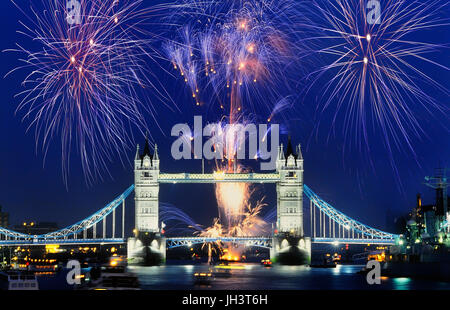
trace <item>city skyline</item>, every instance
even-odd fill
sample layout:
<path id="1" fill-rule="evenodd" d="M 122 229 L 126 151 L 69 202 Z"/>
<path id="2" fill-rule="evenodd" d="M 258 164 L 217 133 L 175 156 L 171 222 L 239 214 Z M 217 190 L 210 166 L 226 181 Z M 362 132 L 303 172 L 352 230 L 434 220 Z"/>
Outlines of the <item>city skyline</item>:
<path id="1" fill-rule="evenodd" d="M 326 126 L 316 127 L 316 98 L 320 91 L 319 87 L 304 98 L 297 99 L 293 117 L 284 124 L 282 139 L 285 144 L 289 133 L 294 142 L 302 144 L 305 161 L 305 183 L 311 186 L 325 199 L 347 214 L 371 225 L 383 227 L 388 209 L 397 214 L 407 213 L 415 203 L 415 195 L 419 192 L 424 193 L 424 201 L 432 201 L 433 193 L 422 184 L 424 176 L 434 174 L 434 168 L 449 166 L 450 145 L 445 142 L 448 135 L 448 116 L 435 114 L 436 121 L 424 115 L 419 116 L 426 131 L 421 138 L 414 137 L 412 142 L 417 158 L 407 151 L 403 150 L 394 153 L 398 176 L 403 181 L 400 186 L 396 175 L 388 161 L 389 157 L 385 152 L 383 143 L 374 136 L 370 158 L 373 162 L 372 166 L 368 165 L 368 158 L 352 150 L 344 154 L 343 145 L 344 137 L 338 131 L 328 139 L 332 129 Z M 57 221 L 60 227 L 71 224 L 74 219 L 81 219 L 104 205 L 133 182 L 132 162 L 136 143 L 143 145 L 144 137 L 140 132 L 134 132 L 134 139 L 127 142 L 128 150 L 122 161 L 117 155 L 113 157 L 102 180 L 98 179 L 89 185 L 85 181 L 76 152 L 72 154 L 68 186 L 64 184 L 61 169 L 63 164 L 59 143 L 51 145 L 44 160 L 44 153 L 36 148 L 33 129 L 26 131 L 28 123 L 21 121 L 22 112 L 14 113 L 18 103 L 13 97 L 21 89 L 15 78 L 3 78 L 1 84 L 3 100 L 0 110 L 0 144 L 2 148 L 0 156 L 0 202 L 4 211 L 9 212 L 12 225 L 27 219 L 35 221 Z M 183 171 L 201 171 L 201 160 L 177 161 L 170 158 L 170 145 L 174 139 L 169 135 L 171 125 L 192 120 L 194 116 L 204 112 L 192 105 L 188 90 L 180 91 L 179 83 L 171 76 L 164 76 L 163 80 L 169 93 L 182 109 L 177 112 L 159 106 L 157 117 L 162 120 L 162 128 L 150 125 L 152 140 L 158 144 L 162 159 L 161 164 L 162 169 L 170 172 Z M 204 189 L 197 185 L 176 190 L 169 185 L 161 189 L 161 201 L 175 205 L 189 214 L 198 222 L 205 225 L 217 215 L 214 187 L 206 185 L 206 199 L 198 198 L 188 203 L 182 198 L 193 189 L 203 193 Z M 12 3 L 6 1 L 1 4 L 2 12 L 1 25 L 5 31 L 1 46 L 1 51 L 13 47 L 17 39 L 18 21 L 21 17 Z M 2 73 L 6 74 L 18 62 L 15 55 L 2 53 L 3 60 Z M 449 70 L 435 77 L 443 86 L 449 86 Z M 275 202 L 274 188 L 269 191 L 260 190 L 272 206 Z M 322 123 L 334 116 L 329 112 L 320 118 Z M 445 104 L 449 97 L 441 96 L 435 99 Z M 440 32 L 432 33 L 431 38 L 438 39 L 442 37 Z M 167 62 L 164 67 L 169 68 L 171 63 Z M 212 164 L 206 168 L 212 170 Z"/>

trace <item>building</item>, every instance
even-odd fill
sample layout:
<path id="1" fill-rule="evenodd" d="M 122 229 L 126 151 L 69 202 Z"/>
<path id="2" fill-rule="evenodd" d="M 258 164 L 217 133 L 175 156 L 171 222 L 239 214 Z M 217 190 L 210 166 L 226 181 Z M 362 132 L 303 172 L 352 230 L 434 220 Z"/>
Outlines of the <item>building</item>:
<path id="1" fill-rule="evenodd" d="M 439 232 L 442 225 L 444 225 L 447 218 L 447 213 L 450 208 L 450 198 L 445 199 L 443 198 L 444 192 L 441 188 L 436 188 L 436 202 L 432 204 L 423 205 L 421 195 L 417 193 L 417 202 L 416 207 L 410 214 L 410 227 L 413 223 L 414 229 L 408 227 L 410 232 L 413 236 L 417 235 L 415 239 L 425 236 L 425 239 L 430 238 L 438 238 Z M 448 205 L 444 205 L 445 202 Z"/>
<path id="2" fill-rule="evenodd" d="M 9 225 L 9 213 L 5 212 L 2 212 L 2 207 L 0 204 L 0 227 L 2 227 L 7 228 Z"/>
<path id="3" fill-rule="evenodd" d="M 23 222 L 22 224 L 14 226 L 14 230 L 17 232 L 33 235 L 39 235 L 49 233 L 58 230 L 58 226 L 57 223 L 53 222 L 41 222 L 37 223 L 37 222 L 30 221 L 28 222 Z"/>

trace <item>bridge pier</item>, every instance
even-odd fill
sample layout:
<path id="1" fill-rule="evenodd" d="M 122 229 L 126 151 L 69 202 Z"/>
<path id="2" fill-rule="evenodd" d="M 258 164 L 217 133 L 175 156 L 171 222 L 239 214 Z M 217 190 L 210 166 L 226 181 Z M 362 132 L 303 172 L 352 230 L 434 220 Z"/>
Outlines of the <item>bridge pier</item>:
<path id="1" fill-rule="evenodd" d="M 165 237 L 158 233 L 144 232 L 140 232 L 134 237 L 128 238 L 127 243 L 127 252 L 128 264 L 133 265 L 150 266 L 164 264 L 166 259 L 166 241 Z"/>
<path id="2" fill-rule="evenodd" d="M 283 145 L 279 146 L 278 156 L 276 165 L 280 178 L 276 185 L 277 193 L 277 223 L 272 242 L 272 247 L 270 253 L 271 260 L 280 264 L 295 265 L 300 265 L 309 264 L 311 259 L 311 239 L 304 236 L 303 219 L 303 158 L 300 145 L 298 145 L 295 153 L 290 138 L 285 154 L 283 149 Z"/>
<path id="3" fill-rule="evenodd" d="M 273 262 L 278 263 L 285 265 L 303 265 L 310 264 L 311 260 L 311 237 L 303 237 L 292 235 L 288 233 L 282 233 L 273 236 L 272 242 L 272 246 L 270 250 L 270 258 Z"/>

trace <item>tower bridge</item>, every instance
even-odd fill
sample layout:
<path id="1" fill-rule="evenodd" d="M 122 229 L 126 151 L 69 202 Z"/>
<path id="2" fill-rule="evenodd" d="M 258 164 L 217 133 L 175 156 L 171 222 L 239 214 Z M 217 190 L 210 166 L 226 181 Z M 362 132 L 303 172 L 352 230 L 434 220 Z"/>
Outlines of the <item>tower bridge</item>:
<path id="1" fill-rule="evenodd" d="M 57 231 L 40 235 L 29 235 L 0 227 L 0 245 L 4 246 L 60 244 L 110 244 L 127 243 L 128 259 L 140 263 L 146 256 L 159 256 L 160 260 L 165 260 L 166 249 L 208 242 L 227 242 L 270 249 L 271 258 L 281 258 L 296 255 L 298 260 L 307 261 L 311 253 L 311 243 L 381 244 L 385 245 L 394 244 L 398 236 L 373 228 L 347 216 L 323 200 L 303 182 L 303 158 L 299 144 L 295 151 L 289 140 L 286 150 L 280 144 L 276 165 L 276 171 L 267 173 L 227 173 L 223 172 L 205 173 L 168 173 L 160 172 L 160 161 L 157 146 L 151 151 L 147 140 L 142 154 L 138 145 L 134 161 L 134 184 L 104 207 L 90 216 L 72 225 Z M 222 183 L 220 182 L 276 183 L 277 203 L 277 217 L 272 236 L 219 237 L 215 238 L 195 237 L 165 237 L 159 218 L 159 184 L 210 183 Z M 125 200 L 134 192 L 135 225 L 134 236 L 127 239 L 125 233 Z M 304 208 L 309 215 L 309 233 L 304 231 Z M 303 202 L 305 197 L 309 202 L 305 209 Z M 106 226 L 109 218 L 110 227 Z M 116 230 L 117 225 L 121 230 Z"/>

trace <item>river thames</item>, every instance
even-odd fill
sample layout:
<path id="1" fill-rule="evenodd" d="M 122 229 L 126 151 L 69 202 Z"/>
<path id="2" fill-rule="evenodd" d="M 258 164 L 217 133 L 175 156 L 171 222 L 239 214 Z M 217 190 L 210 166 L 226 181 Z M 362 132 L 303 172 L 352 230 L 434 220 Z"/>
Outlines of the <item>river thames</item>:
<path id="1" fill-rule="evenodd" d="M 393 278 L 381 277 L 381 284 L 368 285 L 365 275 L 356 274 L 364 266 L 360 265 L 339 265 L 335 268 L 314 268 L 303 266 L 284 266 L 276 265 L 270 268 L 263 267 L 259 264 L 236 264 L 227 265 L 227 276 L 215 277 L 209 285 L 195 285 L 193 275 L 197 272 L 204 272 L 209 270 L 208 265 L 167 265 L 148 267 L 129 267 L 129 270 L 138 276 L 142 289 L 153 290 L 183 290 L 202 289 L 225 290 L 344 290 L 428 290 L 450 289 L 450 282 L 442 282 L 405 278 Z"/>

